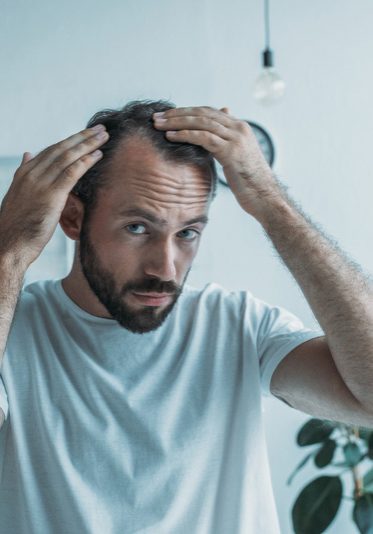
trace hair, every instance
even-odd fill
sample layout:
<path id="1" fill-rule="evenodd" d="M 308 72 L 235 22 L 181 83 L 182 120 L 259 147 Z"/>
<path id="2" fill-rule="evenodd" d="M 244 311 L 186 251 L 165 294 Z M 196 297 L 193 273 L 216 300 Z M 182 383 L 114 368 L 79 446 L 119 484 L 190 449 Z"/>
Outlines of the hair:
<path id="1" fill-rule="evenodd" d="M 103 157 L 80 178 L 71 191 L 79 197 L 85 206 L 85 213 L 91 212 L 96 205 L 98 189 L 105 187 L 108 182 L 110 172 L 109 168 L 112 158 L 119 143 L 127 138 L 138 135 L 143 138 L 148 139 L 154 147 L 167 161 L 189 165 L 198 167 L 211 177 L 211 186 L 212 200 L 216 195 L 217 181 L 218 181 L 215 161 L 211 153 L 201 146 L 188 143 L 172 142 L 167 139 L 164 131 L 157 130 L 154 126 L 152 117 L 155 112 L 165 111 L 177 107 L 172 102 L 164 100 L 153 101 L 149 100 L 135 100 L 129 102 L 119 110 L 107 109 L 96 112 L 87 123 L 87 129 L 101 123 L 105 126 L 110 136 L 108 141 L 100 147 Z"/>

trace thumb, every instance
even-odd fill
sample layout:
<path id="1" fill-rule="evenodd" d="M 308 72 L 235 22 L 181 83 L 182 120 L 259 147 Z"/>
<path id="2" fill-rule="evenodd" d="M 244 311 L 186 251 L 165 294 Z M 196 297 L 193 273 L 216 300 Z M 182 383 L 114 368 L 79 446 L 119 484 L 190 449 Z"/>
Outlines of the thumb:
<path id="1" fill-rule="evenodd" d="M 26 163 L 32 159 L 33 159 L 33 155 L 29 152 L 25 152 L 23 155 L 22 159 L 21 164 L 22 165 Z"/>

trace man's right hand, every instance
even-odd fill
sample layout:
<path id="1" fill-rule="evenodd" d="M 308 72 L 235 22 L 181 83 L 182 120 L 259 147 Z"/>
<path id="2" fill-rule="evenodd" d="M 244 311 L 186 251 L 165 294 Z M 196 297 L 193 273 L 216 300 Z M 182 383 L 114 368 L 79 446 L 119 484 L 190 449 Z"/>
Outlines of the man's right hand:
<path id="1" fill-rule="evenodd" d="M 31 263 L 37 258 L 53 235 L 70 192 L 79 179 L 98 161 L 102 158 L 102 151 L 96 150 L 110 138 L 103 125 L 99 125 L 101 129 L 97 127 L 86 129 L 64 140 L 45 149 L 34 157 L 28 152 L 24 153 L 22 161 L 15 173 L 12 183 L 1 204 L 0 211 L 0 255 L 6 255 L 11 257 L 26 270 Z"/>

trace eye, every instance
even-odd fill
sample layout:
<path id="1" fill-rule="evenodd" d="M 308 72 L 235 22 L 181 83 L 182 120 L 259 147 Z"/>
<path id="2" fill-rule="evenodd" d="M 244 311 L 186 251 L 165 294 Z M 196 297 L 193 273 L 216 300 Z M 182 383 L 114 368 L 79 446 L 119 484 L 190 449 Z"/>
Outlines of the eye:
<path id="1" fill-rule="evenodd" d="M 180 232 L 180 234 L 182 234 L 184 233 L 184 236 L 181 237 L 185 238 L 187 241 L 191 241 L 197 238 L 200 234 L 199 232 L 193 229 L 186 229 Z M 189 236 L 188 238 L 188 234 L 186 236 L 185 233 L 187 233 L 189 232 Z"/>
<path id="2" fill-rule="evenodd" d="M 125 227 L 130 233 L 140 235 L 144 233 L 145 232 L 137 231 L 136 232 L 136 228 L 140 227 L 145 228 L 145 225 L 141 224 L 130 224 Z"/>

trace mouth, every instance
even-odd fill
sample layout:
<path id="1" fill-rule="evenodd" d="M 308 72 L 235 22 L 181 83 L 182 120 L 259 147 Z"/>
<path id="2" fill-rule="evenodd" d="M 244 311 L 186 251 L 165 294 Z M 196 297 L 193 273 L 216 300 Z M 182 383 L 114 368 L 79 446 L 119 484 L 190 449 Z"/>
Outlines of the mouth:
<path id="1" fill-rule="evenodd" d="M 166 293 L 144 293 L 144 294 L 132 292 L 136 299 L 143 304 L 150 306 L 158 306 L 167 303 L 171 300 L 171 295 Z"/>

